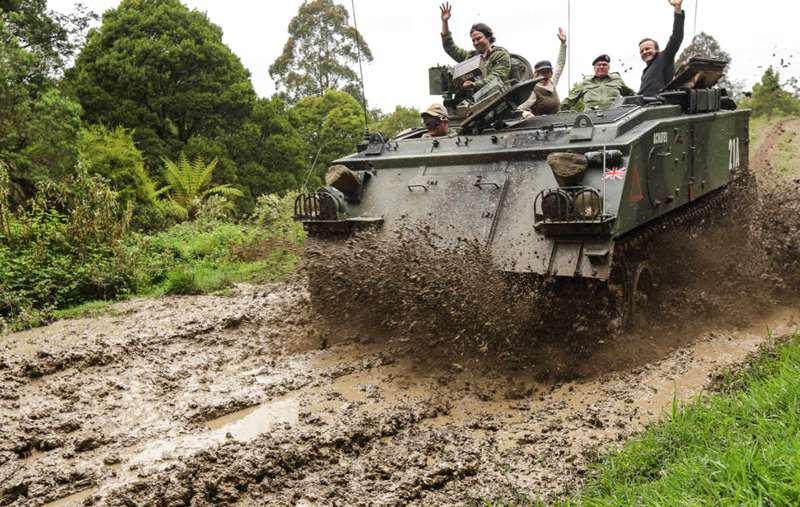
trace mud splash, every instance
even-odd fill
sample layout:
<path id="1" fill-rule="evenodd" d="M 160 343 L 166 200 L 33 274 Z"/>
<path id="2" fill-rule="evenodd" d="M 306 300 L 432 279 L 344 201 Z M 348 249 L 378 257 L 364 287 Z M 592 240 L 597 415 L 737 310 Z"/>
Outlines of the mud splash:
<path id="1" fill-rule="evenodd" d="M 461 240 L 456 245 L 442 246 L 440 239 L 424 228 L 402 230 L 390 237 L 366 233 L 340 244 L 323 241 L 314 244 L 308 248 L 304 270 L 308 274 L 312 301 L 315 310 L 327 318 L 327 324 L 346 328 L 369 329 L 372 333 L 376 327 L 390 333 L 431 337 L 432 341 L 447 339 L 450 350 L 462 352 L 488 351 L 500 341 L 510 343 L 523 336 L 531 337 L 530 329 L 538 323 L 537 309 L 546 303 L 535 282 L 505 276 L 493 268 L 489 252 L 476 242 Z"/>

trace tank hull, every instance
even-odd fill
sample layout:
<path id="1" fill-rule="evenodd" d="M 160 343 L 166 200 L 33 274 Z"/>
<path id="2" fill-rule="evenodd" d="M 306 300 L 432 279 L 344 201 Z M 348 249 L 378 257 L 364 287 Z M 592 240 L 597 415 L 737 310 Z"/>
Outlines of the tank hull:
<path id="1" fill-rule="evenodd" d="M 607 280 L 611 277 L 616 243 L 665 217 L 686 212 L 705 197 L 725 187 L 748 170 L 749 111 L 715 111 L 688 115 L 680 105 L 633 106 L 586 114 L 566 113 L 531 119 L 501 130 L 431 139 L 413 133 L 337 161 L 353 170 L 369 173 L 358 201 L 347 204 L 347 212 L 334 220 L 300 217 L 314 235 L 346 225 L 374 224 L 386 235 L 403 228 L 422 227 L 446 247 L 467 240 L 487 246 L 498 269 L 511 272 Z M 538 199 L 552 191 L 573 192 L 572 187 L 565 189 L 548 163 L 548 155 L 555 153 L 586 154 L 591 161 L 574 189 L 592 189 L 600 196 L 602 209 L 593 219 L 549 217 L 542 213 Z"/>

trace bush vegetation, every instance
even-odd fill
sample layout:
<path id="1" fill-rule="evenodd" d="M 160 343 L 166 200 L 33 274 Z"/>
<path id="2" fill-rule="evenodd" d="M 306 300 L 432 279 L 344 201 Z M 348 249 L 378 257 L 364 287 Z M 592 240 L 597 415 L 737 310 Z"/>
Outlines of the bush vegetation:
<path id="1" fill-rule="evenodd" d="M 64 309 L 90 301 L 107 300 L 138 294 L 194 294 L 221 289 L 240 281 L 263 281 L 277 278 L 294 268 L 296 250 L 304 239 L 302 228 L 290 220 L 290 210 L 294 195 L 266 196 L 260 201 L 251 220 L 232 222 L 228 214 L 230 207 L 224 198 L 213 199 L 200 207 L 195 221 L 179 223 L 157 233 L 143 233 L 130 230 L 132 204 L 124 205 L 105 179 L 79 168 L 75 176 L 62 182 L 45 185 L 25 207 L 12 214 L 7 204 L 8 184 L 0 187 L 0 324 L 13 330 L 39 324 Z M 7 172 L 0 168 L 0 182 L 8 181 Z M 267 228 L 263 217 L 269 217 Z"/>

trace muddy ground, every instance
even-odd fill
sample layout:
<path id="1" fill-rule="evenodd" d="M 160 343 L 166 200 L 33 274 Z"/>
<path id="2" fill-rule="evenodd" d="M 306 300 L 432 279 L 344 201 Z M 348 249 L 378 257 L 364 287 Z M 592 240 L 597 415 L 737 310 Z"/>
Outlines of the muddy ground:
<path id="1" fill-rule="evenodd" d="M 240 286 L 233 296 L 175 297 L 119 303 L 101 317 L 66 321 L 0 339 L 0 505 L 335 505 L 460 505 L 480 503 L 480 499 L 552 499 L 572 493 L 585 480 L 588 463 L 668 413 L 675 399 L 686 400 L 708 388 L 725 369 L 738 366 L 771 336 L 793 332 L 800 321 L 800 306 L 768 287 L 795 282 L 770 278 L 743 286 L 717 279 L 672 294 L 670 318 L 637 333 L 617 334 L 581 329 L 585 346 L 576 351 L 568 342 L 573 330 L 555 329 L 530 341 L 530 349 L 560 350 L 557 367 L 542 364 L 542 355 L 514 352 L 512 359 L 478 341 L 476 348 L 452 346 L 462 338 L 416 325 L 414 320 L 397 315 L 391 326 L 331 328 L 312 311 L 308 288 L 302 280 L 258 287 Z M 768 172 L 769 140 L 778 131 L 767 135 L 766 148 L 754 155 L 754 165 Z M 795 247 L 791 242 L 770 247 L 786 256 Z M 798 129 L 797 121 L 780 128 Z"/>

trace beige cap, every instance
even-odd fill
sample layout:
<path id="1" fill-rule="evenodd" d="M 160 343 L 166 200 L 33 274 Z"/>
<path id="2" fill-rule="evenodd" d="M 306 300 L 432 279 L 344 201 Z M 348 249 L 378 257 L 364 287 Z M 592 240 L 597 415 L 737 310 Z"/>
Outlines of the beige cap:
<path id="1" fill-rule="evenodd" d="M 449 119 L 447 110 L 442 104 L 435 103 L 430 105 L 427 109 L 421 113 L 421 116 L 429 116 L 436 117 L 443 120 Z"/>

